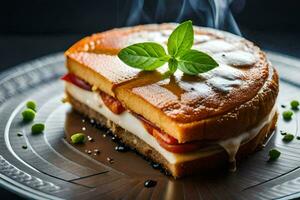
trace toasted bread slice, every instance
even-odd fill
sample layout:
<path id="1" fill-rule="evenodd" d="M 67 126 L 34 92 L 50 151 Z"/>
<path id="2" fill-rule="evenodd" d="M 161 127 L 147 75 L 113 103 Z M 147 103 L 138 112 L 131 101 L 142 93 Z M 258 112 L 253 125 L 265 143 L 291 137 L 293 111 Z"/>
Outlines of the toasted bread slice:
<path id="1" fill-rule="evenodd" d="M 67 92 L 67 96 L 69 101 L 74 109 L 89 118 L 94 119 L 100 124 L 107 127 L 124 143 L 137 151 L 148 158 L 152 159 L 153 161 L 161 164 L 173 177 L 177 178 L 193 174 L 200 173 L 206 173 L 207 171 L 211 171 L 222 168 L 235 167 L 228 165 L 228 155 L 226 151 L 221 147 L 215 148 L 208 152 L 204 154 L 200 154 L 193 159 L 180 159 L 176 162 L 170 162 L 165 156 L 142 139 L 136 136 L 135 134 L 128 131 L 118 125 L 105 117 L 98 112 L 83 103 L 79 101 Z M 274 129 L 276 124 L 277 119 L 277 115 L 275 112 L 270 121 L 263 126 L 258 132 L 255 137 L 243 143 L 240 147 L 236 155 L 238 160 L 252 153 L 257 149 L 261 148 L 262 144 L 266 141 Z M 185 154 L 179 155 L 174 154 L 174 156 L 187 157 Z"/>
<path id="2" fill-rule="evenodd" d="M 218 140 L 233 137 L 254 126 L 268 114 L 275 103 L 278 92 L 278 75 L 262 51 L 250 42 L 240 37 L 223 32 L 211 29 L 195 27 L 195 42 L 193 48 L 205 51 L 215 58 L 220 66 L 210 72 L 194 76 L 188 76 L 177 70 L 174 76 L 165 79 L 166 66 L 159 70 L 151 72 L 144 72 L 130 67 L 120 61 L 117 55 L 120 49 L 134 43 L 140 42 L 153 41 L 165 44 L 171 31 L 175 28 L 175 24 L 164 24 L 160 25 L 147 25 L 130 28 L 116 29 L 86 37 L 74 45 L 65 53 L 67 60 L 66 64 L 69 71 L 100 90 L 120 100 L 126 108 L 144 117 L 162 130 L 175 138 L 181 143 L 197 140 Z"/>
<path id="3" fill-rule="evenodd" d="M 147 72 L 132 68 L 123 63 L 117 56 L 118 52 L 123 48 L 134 43 L 152 41 L 157 42 L 165 46 L 169 35 L 176 26 L 175 24 L 162 24 L 160 25 L 148 25 L 116 29 L 93 35 L 85 38 L 75 44 L 65 53 L 67 60 L 66 64 L 69 72 L 90 85 L 93 91 L 87 91 L 70 83 L 66 84 L 66 93 L 71 104 L 76 110 L 106 126 L 124 142 L 144 155 L 163 165 L 174 177 L 179 177 L 197 172 L 203 169 L 210 169 L 226 164 L 226 160 L 235 161 L 235 156 L 241 157 L 250 153 L 257 149 L 270 134 L 275 126 L 277 118 L 275 102 L 278 94 L 278 74 L 261 50 L 252 43 L 240 37 L 221 31 L 206 28 L 194 27 L 195 39 L 193 48 L 207 52 L 219 63 L 219 67 L 205 73 L 194 76 L 186 75 L 178 71 L 172 76 L 166 77 L 165 73 L 168 69 L 167 64 L 155 71 Z M 143 121 L 135 116 L 140 116 L 149 123 L 157 130 L 174 138 L 178 142 L 174 145 L 181 148 L 185 145 L 200 143 L 196 150 L 181 153 L 168 151 L 143 125 Z M 109 99 L 124 107 L 125 113 L 114 113 L 109 110 L 99 93 L 103 94 L 103 92 L 109 95 Z"/>

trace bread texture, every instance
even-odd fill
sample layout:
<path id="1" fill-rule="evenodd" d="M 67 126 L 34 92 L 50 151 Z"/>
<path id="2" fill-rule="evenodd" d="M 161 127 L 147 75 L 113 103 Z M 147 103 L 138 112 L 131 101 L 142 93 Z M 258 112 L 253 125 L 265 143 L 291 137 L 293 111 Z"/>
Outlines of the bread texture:
<path id="1" fill-rule="evenodd" d="M 110 129 L 114 135 L 115 135 L 124 143 L 133 149 L 134 149 L 146 157 L 149 158 L 155 162 L 160 163 L 173 177 L 177 178 L 193 174 L 210 171 L 217 169 L 224 168 L 228 167 L 228 156 L 225 150 L 220 147 L 220 149 L 213 152 L 207 156 L 197 159 L 189 161 L 173 164 L 168 162 L 163 155 L 162 155 L 155 149 L 150 146 L 140 138 L 129 132 L 100 114 L 74 98 L 70 94 L 66 93 L 67 95 L 67 99 L 74 109 L 85 116 L 95 120 L 100 124 Z M 260 148 L 270 135 L 274 129 L 276 124 L 277 118 L 277 114 L 275 114 L 271 121 L 264 126 L 254 138 L 247 142 L 241 145 L 237 154 L 237 159 L 239 160 L 255 151 Z"/>
<path id="2" fill-rule="evenodd" d="M 178 24 L 145 25 L 115 29 L 89 36 L 79 41 L 65 52 L 67 69 L 69 73 L 89 84 L 85 91 L 73 90 L 70 94 L 66 86 L 66 93 L 73 108 L 84 115 L 107 127 L 127 145 L 145 156 L 160 164 L 175 177 L 180 177 L 221 167 L 228 166 L 228 160 L 240 159 L 252 153 L 259 148 L 270 135 L 274 129 L 277 121 L 276 102 L 279 89 L 278 74 L 267 58 L 265 53 L 251 42 L 239 36 L 213 29 L 194 26 L 194 44 L 192 48 L 205 52 L 214 58 L 220 66 L 208 72 L 193 76 L 185 74 L 178 70 L 171 76 L 164 75 L 168 70 L 167 64 L 154 71 L 142 71 L 138 69 L 129 67 L 118 58 L 118 54 L 122 48 L 135 43 L 144 42 L 156 42 L 166 47 L 168 37 Z M 117 118 L 102 111 L 97 107 L 101 100 L 105 103 L 102 97 L 104 93 L 129 113 L 149 123 L 153 129 L 176 139 L 176 145 L 187 143 L 185 147 L 196 143 L 205 145 L 187 153 L 186 149 L 177 154 L 168 152 L 167 147 L 151 136 L 146 141 L 143 127 L 137 131 L 130 126 L 127 127 L 132 133 L 113 122 L 118 122 L 124 127 L 128 124 L 126 120 L 122 121 Z M 93 103 L 88 103 L 84 95 L 92 97 Z M 229 148 L 225 145 L 229 140 Z M 109 120 L 104 116 L 113 118 Z M 137 133 L 143 133 L 139 137 Z M 243 141 L 241 145 L 236 144 Z"/>
<path id="3" fill-rule="evenodd" d="M 208 28 L 194 27 L 195 35 L 195 40 L 193 48 L 206 52 L 215 58 L 220 65 L 215 70 L 195 76 L 186 75 L 178 70 L 173 76 L 165 78 L 164 74 L 168 67 L 163 65 L 162 69 L 150 72 L 145 72 L 129 67 L 116 56 L 121 49 L 133 43 L 151 41 L 158 42 L 165 45 L 170 32 L 175 28 L 177 24 L 162 24 L 160 25 L 146 25 L 127 28 L 115 29 L 87 37 L 73 45 L 65 54 L 68 71 L 74 74 L 91 85 L 98 90 L 106 93 L 121 101 L 125 108 L 143 117 L 168 134 L 177 139 L 179 143 L 183 143 L 198 140 L 222 140 L 237 136 L 241 133 L 253 127 L 268 115 L 274 106 L 278 93 L 278 76 L 276 71 L 268 60 L 264 52 L 252 43 L 240 37 L 224 32 Z"/>

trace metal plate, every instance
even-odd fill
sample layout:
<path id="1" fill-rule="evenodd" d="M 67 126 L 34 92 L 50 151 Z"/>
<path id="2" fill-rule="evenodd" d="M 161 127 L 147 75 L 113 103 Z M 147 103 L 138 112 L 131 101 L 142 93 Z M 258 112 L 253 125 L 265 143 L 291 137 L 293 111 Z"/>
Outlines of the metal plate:
<path id="1" fill-rule="evenodd" d="M 300 196 L 300 140 L 295 139 L 289 143 L 283 143 L 280 129 L 300 136 L 298 130 L 300 113 L 296 112 L 293 121 L 285 122 L 280 117 L 277 129 L 265 148 L 239 163 L 238 170 L 234 173 L 223 171 L 219 171 L 213 174 L 201 175 L 175 180 L 152 168 L 148 161 L 131 151 L 123 153 L 114 151 L 116 144 L 111 140 L 111 136 L 105 133 L 105 129 L 97 128 L 91 123 L 70 109 L 69 105 L 61 102 L 64 93 L 63 84 L 58 78 L 65 73 L 63 54 L 59 53 L 42 58 L 16 67 L 0 75 L 0 183 L 5 187 L 24 196 L 37 199 L 91 199 L 95 198 L 108 199 L 213 199 L 259 199 L 290 198 Z M 278 107 L 280 112 L 288 108 L 281 108 L 282 104 L 288 106 L 290 100 L 300 98 L 300 61 L 289 57 L 275 54 L 270 52 L 269 57 L 278 70 L 281 78 L 280 93 L 278 100 Z M 22 122 L 21 115 L 25 102 L 30 99 L 34 99 L 39 103 L 38 114 L 35 121 L 45 123 L 46 127 L 44 134 L 32 135 L 30 129 L 32 124 Z M 88 135 L 93 137 L 95 141 L 88 144 L 75 147 L 66 142 L 65 135 L 78 131 L 82 131 L 83 126 Z M 274 162 L 267 162 L 269 149 L 275 147 L 282 152 L 280 159 Z M 143 182 L 148 179 L 157 180 L 157 185 L 152 188 L 145 188 Z M 100 149 L 101 153 L 97 155 L 84 153 L 86 149 L 91 151 L 96 148 Z M 108 157 L 113 158 L 113 163 L 107 161 Z"/>

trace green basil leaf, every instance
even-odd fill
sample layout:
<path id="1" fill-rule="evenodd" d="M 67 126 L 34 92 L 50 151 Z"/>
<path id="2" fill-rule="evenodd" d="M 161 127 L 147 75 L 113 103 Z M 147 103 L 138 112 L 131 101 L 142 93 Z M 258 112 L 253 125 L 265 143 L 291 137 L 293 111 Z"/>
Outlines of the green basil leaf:
<path id="1" fill-rule="evenodd" d="M 195 75 L 201 73 L 203 73 L 209 71 L 218 66 L 218 64 L 212 57 L 207 54 L 206 53 L 195 50 L 188 50 L 190 51 L 186 51 L 185 54 L 182 55 L 178 61 L 178 68 L 185 73 L 191 75 Z"/>
<path id="2" fill-rule="evenodd" d="M 144 70 L 154 70 L 168 62 L 169 70 L 165 75 L 170 75 L 174 73 L 178 68 L 182 71 L 187 74 L 194 75 L 201 73 L 206 72 L 218 66 L 218 63 L 211 57 L 205 53 L 195 50 L 191 50 L 194 40 L 194 33 L 192 23 L 191 21 L 186 21 L 178 26 L 171 34 L 168 40 L 168 51 L 169 55 L 167 55 L 163 47 L 159 44 L 152 42 L 139 43 L 131 45 L 123 49 L 119 52 L 118 56 L 123 62 L 132 67 L 137 68 Z"/>
<path id="3" fill-rule="evenodd" d="M 177 69 L 178 65 L 178 61 L 176 59 L 172 58 L 170 60 L 169 58 L 168 64 L 169 70 L 171 74 L 175 73 L 175 72 Z"/>
<path id="4" fill-rule="evenodd" d="M 170 58 L 166 53 L 163 47 L 159 44 L 152 42 L 146 42 L 144 43 L 139 43 L 131 45 L 123 49 L 119 52 L 118 56 L 123 62 L 132 67 L 141 69 L 146 70 L 154 70 L 159 67 L 166 63 L 169 59 Z"/>
<path id="5" fill-rule="evenodd" d="M 176 28 L 171 34 L 168 39 L 168 44 L 167 42 L 168 49 L 168 53 L 172 56 L 176 57 L 180 57 L 185 51 L 190 50 L 193 44 L 194 40 L 194 34 L 193 30 L 192 21 L 189 20 L 189 21 L 184 22 L 178 26 Z"/>

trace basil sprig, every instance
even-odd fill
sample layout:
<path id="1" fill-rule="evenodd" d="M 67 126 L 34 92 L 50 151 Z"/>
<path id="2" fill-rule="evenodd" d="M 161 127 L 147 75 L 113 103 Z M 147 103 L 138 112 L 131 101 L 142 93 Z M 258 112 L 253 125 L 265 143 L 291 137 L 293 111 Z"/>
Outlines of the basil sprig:
<path id="1" fill-rule="evenodd" d="M 154 70 L 168 62 L 169 70 L 171 74 L 175 72 L 178 69 L 187 74 L 191 75 L 195 75 L 209 71 L 218 66 L 218 64 L 212 57 L 205 53 L 200 51 L 191 49 L 193 45 L 194 39 L 194 33 L 192 23 L 191 21 L 187 21 L 180 24 L 171 34 L 168 39 L 167 47 L 168 51 L 168 55 L 160 44 L 153 42 L 147 42 L 134 44 L 122 49 L 119 53 L 118 56 L 123 62 L 132 67 L 137 68 L 148 71 Z"/>

